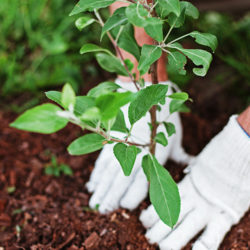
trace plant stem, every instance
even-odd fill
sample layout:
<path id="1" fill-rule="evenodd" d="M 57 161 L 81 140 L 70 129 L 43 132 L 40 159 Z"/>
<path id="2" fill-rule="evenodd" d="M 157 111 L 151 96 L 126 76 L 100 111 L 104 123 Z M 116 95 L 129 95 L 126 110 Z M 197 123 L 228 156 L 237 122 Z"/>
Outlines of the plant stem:
<path id="1" fill-rule="evenodd" d="M 151 10 L 150 6 L 149 6 L 145 4 L 140 3 L 144 8 L 150 11 Z M 131 3 L 136 3 L 137 5 L 137 1 L 133 0 L 126 0 Z"/>
<path id="2" fill-rule="evenodd" d="M 135 86 L 138 92 L 140 90 L 138 86 L 136 81 L 131 73 L 128 68 L 124 61 L 124 58 L 119 47 L 118 46 L 116 42 L 111 35 L 110 32 L 107 32 L 107 34 L 116 51 L 116 52 L 120 58 L 121 60 L 122 65 L 123 65 L 126 70 L 128 74 L 128 75 Z M 101 17 L 96 9 L 94 9 L 94 12 L 99 22 L 102 27 L 104 26 L 104 23 Z"/>
<path id="3" fill-rule="evenodd" d="M 150 110 L 149 112 L 150 112 L 152 128 L 150 140 L 150 152 L 152 155 L 156 155 L 155 154 L 156 143 L 154 139 L 156 135 L 158 126 L 157 121 L 156 114 L 157 108 L 155 104 Z M 159 61 L 156 61 L 152 66 L 151 64 L 150 72 L 151 74 L 152 84 L 158 84 L 157 67 L 157 62 Z M 156 14 L 154 10 L 152 12 L 152 16 L 156 16 Z M 153 40 L 154 45 L 156 45 L 158 44 L 156 40 Z M 152 4 L 154 4 L 154 1 L 152 1 Z"/>
<path id="4" fill-rule="evenodd" d="M 187 34 L 186 34 L 180 37 L 175 39 L 167 44 L 165 47 L 169 47 L 167 46 L 173 44 L 173 43 L 178 41 L 190 35 L 190 33 L 189 33 Z"/>

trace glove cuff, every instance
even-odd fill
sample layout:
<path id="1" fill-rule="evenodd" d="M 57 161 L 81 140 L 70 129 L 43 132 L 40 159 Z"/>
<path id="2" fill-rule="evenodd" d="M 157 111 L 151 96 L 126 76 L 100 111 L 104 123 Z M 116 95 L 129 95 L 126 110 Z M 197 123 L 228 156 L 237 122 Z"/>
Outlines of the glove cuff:
<path id="1" fill-rule="evenodd" d="M 230 213 L 234 219 L 236 224 L 248 208 L 250 203 L 250 139 L 244 132 L 237 121 L 237 115 L 232 115 L 228 123 L 220 133 L 212 139 L 210 143 L 207 145 L 193 163 L 191 167 L 191 178 L 195 187 L 200 194 L 209 201 L 211 201 Z"/>

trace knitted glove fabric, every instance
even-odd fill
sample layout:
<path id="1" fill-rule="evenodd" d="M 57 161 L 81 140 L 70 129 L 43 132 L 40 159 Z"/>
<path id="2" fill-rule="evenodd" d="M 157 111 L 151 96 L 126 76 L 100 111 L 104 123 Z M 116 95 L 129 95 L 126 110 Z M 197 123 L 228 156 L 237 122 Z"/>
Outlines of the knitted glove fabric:
<path id="1" fill-rule="evenodd" d="M 158 243 L 161 250 L 176 250 L 180 249 L 184 246 L 198 233 L 205 228 L 205 230 L 193 246 L 193 250 L 217 250 L 225 235 L 234 224 L 238 223 L 240 219 L 248 209 L 250 204 L 250 139 L 241 128 L 236 120 L 237 116 L 232 116 L 227 124 L 224 128 L 204 149 L 189 167 L 189 172 L 185 178 L 178 184 L 181 197 L 181 211 L 179 221 L 173 230 L 160 221 L 153 207 L 151 206 L 141 214 L 140 218 L 145 227 L 148 228 L 146 236 L 151 243 Z"/>

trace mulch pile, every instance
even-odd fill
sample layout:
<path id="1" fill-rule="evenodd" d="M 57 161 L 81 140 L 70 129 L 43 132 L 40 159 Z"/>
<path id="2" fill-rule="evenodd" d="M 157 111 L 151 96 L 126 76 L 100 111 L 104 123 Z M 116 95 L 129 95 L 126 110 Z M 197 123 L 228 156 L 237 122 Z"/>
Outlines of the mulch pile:
<path id="1" fill-rule="evenodd" d="M 144 201 L 137 210 L 130 212 L 126 210 L 120 209 L 108 215 L 101 215 L 88 207 L 89 194 L 84 186 L 93 168 L 98 153 L 76 157 L 69 156 L 66 150 L 67 145 L 82 133 L 77 127 L 70 125 L 58 133 L 50 135 L 43 135 L 28 133 L 10 128 L 8 124 L 17 116 L 8 112 L 0 112 L 0 249 L 33 249 L 68 249 L 73 250 L 82 249 L 108 249 L 145 250 L 158 249 L 148 243 L 144 236 L 145 231 L 138 219 L 141 210 L 148 206 L 148 201 Z M 212 104 L 206 103 L 208 110 L 202 110 L 195 107 L 193 113 L 182 115 L 184 127 L 184 146 L 189 153 L 198 154 L 210 139 L 225 125 L 230 114 L 235 111 L 221 112 L 213 112 L 213 116 L 203 115 L 212 107 L 217 106 L 216 99 L 211 100 Z M 232 228 L 221 245 L 220 250 L 245 250 L 250 249 L 250 212 L 248 212 L 238 225 Z M 73 177 L 63 175 L 56 177 L 45 175 L 44 170 L 46 165 L 50 163 L 51 155 L 55 155 L 60 163 L 68 164 L 72 169 L 74 173 Z M 185 166 L 179 166 L 173 162 L 169 161 L 166 166 L 177 181 L 183 178 L 182 170 Z M 191 249 L 191 243 L 183 249 Z M 192 96 L 195 101 L 197 98 Z M 198 97 L 197 101 L 200 105 Z"/>

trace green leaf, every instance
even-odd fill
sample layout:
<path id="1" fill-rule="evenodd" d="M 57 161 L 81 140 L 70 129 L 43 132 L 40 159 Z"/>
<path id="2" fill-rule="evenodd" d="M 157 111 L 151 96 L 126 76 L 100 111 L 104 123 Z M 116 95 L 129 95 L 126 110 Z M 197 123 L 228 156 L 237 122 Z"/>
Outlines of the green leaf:
<path id="1" fill-rule="evenodd" d="M 76 97 L 76 105 L 75 103 L 74 113 L 79 116 L 81 115 L 87 110 L 95 105 L 95 101 L 94 98 L 87 96 L 80 96 Z"/>
<path id="2" fill-rule="evenodd" d="M 162 132 L 158 133 L 157 134 L 155 137 L 155 141 L 159 143 L 164 146 L 167 146 L 168 145 L 168 141 L 164 133 Z"/>
<path id="3" fill-rule="evenodd" d="M 73 172 L 71 168 L 69 168 L 71 167 L 65 164 L 61 164 L 60 167 L 60 171 L 63 172 L 64 175 L 72 176 L 73 174 Z"/>
<path id="4" fill-rule="evenodd" d="M 136 98 L 132 101 L 129 107 L 129 111 L 128 111 L 130 123 L 133 124 L 144 116 L 145 116 L 147 111 L 154 105 L 158 104 L 161 100 L 165 100 L 166 94 L 168 89 L 167 85 L 158 84 L 156 85 L 152 85 L 144 89 L 140 90 L 137 94 Z"/>
<path id="5" fill-rule="evenodd" d="M 130 59 L 125 59 L 124 62 L 125 63 L 127 67 L 130 72 L 133 70 L 134 66 L 134 65 Z"/>
<path id="6" fill-rule="evenodd" d="M 190 33 L 190 37 L 191 36 L 196 39 L 194 40 L 199 44 L 210 47 L 214 53 L 215 49 L 216 50 L 218 43 L 216 36 L 213 35 L 208 33 L 201 33 L 197 31 L 194 31 Z"/>
<path id="7" fill-rule="evenodd" d="M 102 121 L 106 121 L 115 117 L 116 117 L 121 107 L 125 105 L 129 102 L 134 98 L 134 94 L 130 92 L 125 92 L 123 93 L 110 93 L 103 95 L 99 96 L 96 100 L 96 106 L 100 109 L 101 113 L 101 117 Z"/>
<path id="8" fill-rule="evenodd" d="M 142 167 L 145 175 L 146 175 L 148 182 L 150 182 L 151 173 L 152 161 L 151 156 L 149 155 L 145 155 L 142 160 Z"/>
<path id="9" fill-rule="evenodd" d="M 208 70 L 212 60 L 212 54 L 204 50 L 198 49 L 186 49 L 178 47 L 174 44 L 169 46 L 172 48 L 174 48 L 180 51 L 184 54 L 190 59 L 191 59 L 193 63 L 197 66 L 203 66 L 200 68 L 194 68 L 193 70 L 194 74 L 198 75 L 199 76 L 205 76 Z"/>
<path id="10" fill-rule="evenodd" d="M 147 23 L 146 21 L 148 13 L 148 11 L 140 4 L 130 4 L 126 9 L 125 13 L 130 23 L 136 26 L 141 27 L 145 27 Z"/>
<path id="11" fill-rule="evenodd" d="M 118 143 L 114 146 L 113 151 L 115 156 L 119 162 L 121 166 L 125 176 L 129 176 L 131 174 L 136 158 L 137 154 L 141 151 L 135 146 L 128 146 L 122 143 Z"/>
<path id="12" fill-rule="evenodd" d="M 118 46 L 131 54 L 139 61 L 140 55 L 140 49 L 134 37 L 134 30 L 133 26 L 129 23 L 125 25 L 120 36 L 118 40 Z M 120 30 L 114 30 L 113 33 L 115 34 L 115 38 Z"/>
<path id="13" fill-rule="evenodd" d="M 176 133 L 175 125 L 173 123 L 167 122 L 163 122 L 164 125 L 166 129 L 167 133 L 169 137 Z"/>
<path id="14" fill-rule="evenodd" d="M 100 111 L 97 107 L 92 107 L 88 109 L 81 115 L 80 119 L 84 121 L 95 121 L 100 119 L 101 118 Z"/>
<path id="15" fill-rule="evenodd" d="M 109 93 L 115 91 L 120 88 L 120 86 L 113 82 L 111 82 L 107 81 L 107 82 L 100 83 L 100 84 L 93 88 L 88 92 L 87 96 L 90 96 L 95 98 L 101 95 Z"/>
<path id="16" fill-rule="evenodd" d="M 169 173 L 164 167 L 160 165 L 155 156 L 143 156 L 148 158 L 144 161 L 144 169 L 149 168 L 145 171 L 149 172 L 150 181 L 150 185 L 149 192 L 150 200 L 160 218 L 164 223 L 172 228 L 177 222 L 179 217 L 180 211 L 180 197 L 177 185 L 176 184 Z"/>
<path id="17" fill-rule="evenodd" d="M 115 122 L 111 129 L 111 130 L 115 131 L 124 132 L 122 133 L 127 133 L 129 131 L 127 127 L 126 126 L 126 125 L 123 112 L 120 109 L 119 111 L 116 118 Z"/>
<path id="18" fill-rule="evenodd" d="M 179 52 L 178 51 L 174 51 L 174 52 L 169 53 L 168 59 L 168 63 L 170 66 L 170 67 L 174 68 L 176 72 L 182 75 L 184 75 L 186 74 L 185 65 L 187 64 L 187 60 L 186 56 L 185 56 Z"/>
<path id="19" fill-rule="evenodd" d="M 91 52 L 104 52 L 115 58 L 116 58 L 110 51 L 94 44 L 85 44 L 85 46 L 84 44 L 80 50 L 80 54 L 83 54 Z"/>
<path id="20" fill-rule="evenodd" d="M 100 53 L 96 55 L 96 58 L 100 66 L 105 70 L 109 72 L 116 73 L 119 75 L 128 76 L 128 74 L 125 68 L 121 63 L 121 61 L 117 58 L 106 54 Z"/>
<path id="21" fill-rule="evenodd" d="M 46 97 L 51 100 L 63 107 L 62 103 L 61 102 L 61 92 L 57 91 L 47 91 L 49 92 L 45 92 Z"/>
<path id="22" fill-rule="evenodd" d="M 174 93 L 168 96 L 169 98 L 174 99 L 181 100 L 185 101 L 188 100 L 189 96 L 186 92 L 178 92 Z"/>
<path id="23" fill-rule="evenodd" d="M 10 126 L 21 130 L 24 130 L 32 132 L 36 132 L 46 134 L 54 133 L 63 128 L 67 125 L 68 121 L 68 120 L 57 115 L 57 112 L 62 110 L 57 106 L 52 104 L 42 104 L 44 105 L 37 106 L 25 112 L 20 116 L 12 123 L 11 122 Z"/>
<path id="24" fill-rule="evenodd" d="M 106 32 L 111 30 L 118 26 L 119 28 L 127 23 L 128 19 L 125 14 L 126 7 L 121 7 L 114 12 L 112 16 L 108 18 L 108 19 L 104 25 L 102 29 L 101 38 L 101 40 Z"/>
<path id="25" fill-rule="evenodd" d="M 194 5 L 189 2 L 185 1 L 181 1 L 180 4 L 182 9 L 185 8 L 185 15 L 192 17 L 194 19 L 198 19 L 199 17 L 199 11 Z"/>
<path id="26" fill-rule="evenodd" d="M 84 16 L 79 18 L 78 18 L 75 23 L 75 25 L 79 31 L 81 31 L 86 27 L 90 25 L 96 21 L 96 20 L 88 16 Z"/>
<path id="27" fill-rule="evenodd" d="M 167 11 L 168 13 L 172 13 L 171 12 L 175 14 L 176 16 L 180 16 L 181 12 L 180 4 L 179 0 L 158 0 L 158 2 L 162 10 L 163 11 Z"/>
<path id="28" fill-rule="evenodd" d="M 75 15 L 82 12 L 89 11 L 93 11 L 94 9 L 98 9 L 107 7 L 109 6 L 117 0 L 80 0 L 76 5 L 70 14 L 70 16 Z"/>
<path id="29" fill-rule="evenodd" d="M 185 21 L 185 9 L 182 8 L 181 10 L 181 14 L 178 16 L 177 16 L 173 13 L 170 14 L 168 18 L 168 22 L 170 25 L 171 26 L 176 27 L 174 28 L 178 28 L 182 26 L 183 26 L 183 25 Z"/>
<path id="30" fill-rule="evenodd" d="M 168 96 L 169 98 L 173 99 L 170 103 L 169 107 L 170 109 L 170 114 L 171 114 L 177 111 L 181 111 L 183 105 L 185 101 L 187 101 L 189 98 L 188 94 L 184 92 L 178 92 Z"/>
<path id="31" fill-rule="evenodd" d="M 68 149 L 68 152 L 72 155 L 81 155 L 90 153 L 101 149 L 106 143 L 106 139 L 100 135 L 99 134 L 91 133 L 93 134 L 88 134 L 81 137 L 72 142 L 67 149 Z"/>
<path id="32" fill-rule="evenodd" d="M 158 47 L 154 45 L 143 45 L 141 55 L 139 62 L 138 69 L 140 73 L 140 75 L 143 75 L 147 73 L 151 65 L 160 58 L 162 54 L 162 50 Z"/>
<path id="33" fill-rule="evenodd" d="M 74 110 L 74 113 L 79 116 L 83 114 L 86 110 L 94 106 L 95 105 L 95 101 L 93 97 L 89 96 L 77 96 Z M 61 106 L 66 109 L 66 107 L 62 104 L 61 99 L 62 94 L 60 92 L 56 91 L 50 91 L 45 93 L 47 97 L 51 100 L 55 102 Z"/>
<path id="34" fill-rule="evenodd" d="M 160 19 L 156 18 L 151 18 L 147 21 L 151 23 L 144 27 L 146 28 L 145 29 L 146 33 L 154 39 L 158 41 L 159 42 L 163 41 L 163 23 Z"/>
<path id="35" fill-rule="evenodd" d="M 63 88 L 61 98 L 61 102 L 64 108 L 65 107 L 67 108 L 65 109 L 70 109 L 70 105 L 73 108 L 75 104 L 76 100 L 75 92 L 74 91 L 70 84 L 65 84 Z"/>

